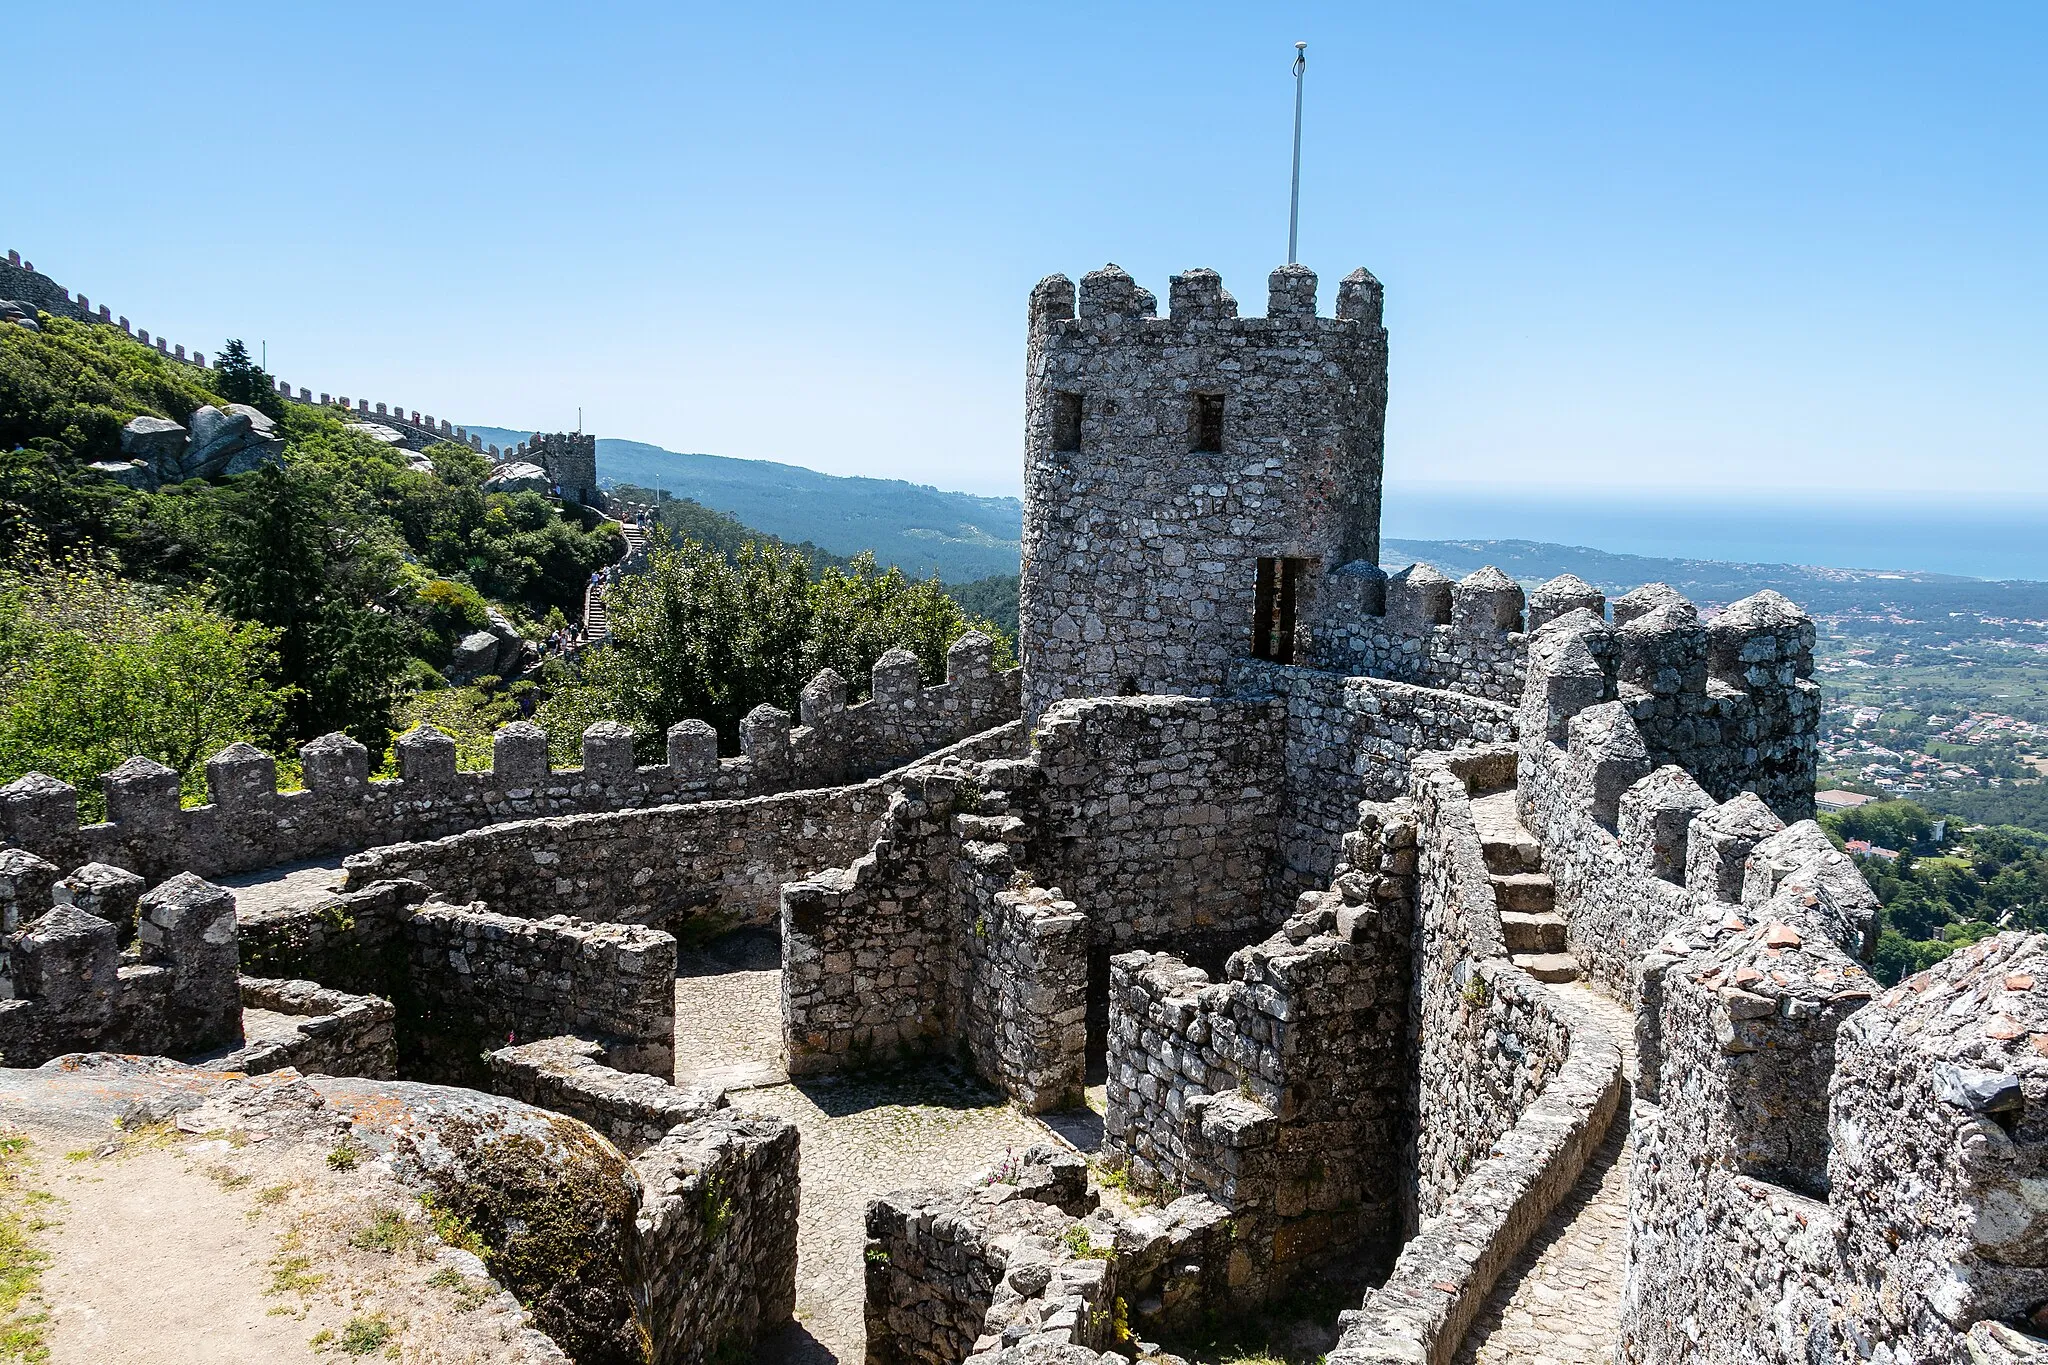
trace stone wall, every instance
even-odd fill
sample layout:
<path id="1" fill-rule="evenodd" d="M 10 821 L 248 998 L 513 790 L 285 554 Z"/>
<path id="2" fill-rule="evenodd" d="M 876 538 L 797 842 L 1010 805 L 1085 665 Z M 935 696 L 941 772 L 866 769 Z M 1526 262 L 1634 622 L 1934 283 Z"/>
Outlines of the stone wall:
<path id="1" fill-rule="evenodd" d="M 1583 611 L 1544 627 L 1532 647 L 1529 689 L 1521 706 L 1517 798 L 1522 820 L 1542 845 L 1566 928 L 1567 946 L 1591 977 L 1625 1002 L 1636 999 L 1638 963 L 1664 934 L 1713 903 L 1740 903 L 1770 894 L 1781 879 L 1797 868 L 1836 922 L 1854 928 L 1852 955 L 1863 958 L 1875 943 L 1877 902 L 1846 855 L 1837 852 L 1810 819 L 1788 827 L 1757 792 L 1785 791 L 1786 776 L 1764 750 L 1753 750 L 1754 772 L 1717 759 L 1712 767 L 1729 799 L 1717 800 L 1694 775 L 1652 744 L 1639 716 L 1648 704 L 1625 683 L 1619 689 L 1636 698 L 1601 699 L 1615 690 L 1596 650 L 1615 658 L 1609 627 Z M 1768 843 L 1757 886 L 1745 892 L 1752 853 Z M 1633 618 L 1620 634 L 1643 638 L 1645 618 Z M 1717 689 L 1719 699 L 1740 710 L 1738 700 Z"/>
<path id="2" fill-rule="evenodd" d="M 1622 1103 L 1624 1080 L 1620 1041 L 1589 1011 L 1533 980 L 1511 961 L 1472 808 L 1472 797 L 1505 789 L 1513 781 L 1515 749 L 1498 746 L 1419 758 L 1410 779 L 1417 852 L 1411 891 L 1416 903 L 1413 1025 L 1418 1042 L 1409 1225 L 1415 1229 L 1387 1280 L 1349 1321 L 1331 1365 L 1448 1365 L 1501 1272 L 1574 1185 Z"/>
<path id="3" fill-rule="evenodd" d="M 1418 754 L 1447 750 L 1465 743 L 1493 744 L 1514 738 L 1516 713 L 1507 705 L 1463 694 L 1379 679 L 1245 659 L 1233 672 L 1235 695 L 1278 698 L 1285 706 L 1283 762 L 1284 800 L 1279 833 L 1286 882 L 1296 891 L 1329 885 L 1343 836 L 1355 826 L 1358 802 L 1391 800 L 1407 791 L 1409 768 Z"/>
<path id="4" fill-rule="evenodd" d="M 397 1079 L 396 1007 L 386 998 L 330 990 L 308 980 L 279 980 L 245 976 L 240 979 L 241 1006 L 294 1017 L 297 1021 L 289 1037 L 263 1039 L 210 1062 L 213 1067 L 255 1075 L 291 1067 L 301 1073 Z"/>
<path id="5" fill-rule="evenodd" d="M 1278 831 L 1283 802 L 1283 706 L 1274 701 L 1234 702 L 1180 697 L 1102 697 L 1063 704 L 1045 713 L 1034 737 L 1034 760 L 1042 775 L 1042 826 L 1033 844 L 1034 865 L 1042 885 L 1055 886 L 1090 916 L 1093 943 L 1108 950 L 1164 946 L 1185 940 L 1231 934 L 1237 943 L 1272 926 L 1285 911 L 1286 899 L 1278 884 Z"/>
<path id="6" fill-rule="evenodd" d="M 14 998 L 0 1001 L 0 1056 L 8 1066 L 34 1066 L 64 1053 L 102 1050 L 186 1057 L 242 1043 L 236 924 L 233 895 L 190 874 L 182 874 L 142 895 L 138 901 L 137 946 L 124 957 L 117 924 L 70 901 L 46 906 L 6 940 Z"/>
<path id="7" fill-rule="evenodd" d="M 591 923 L 560 916 L 538 921 L 493 913 L 478 905 L 460 907 L 429 902 L 406 915 L 407 973 L 394 992 L 401 1007 L 401 1063 L 408 1078 L 468 1084 L 482 1082 L 485 1066 L 481 1056 L 493 1042 L 574 1034 L 601 1042 L 606 1062 L 618 1070 L 673 1076 L 675 941 L 668 933 L 637 926 Z"/>
<path id="8" fill-rule="evenodd" d="M 779 1119 L 722 1110 L 672 1131 L 632 1162 L 642 1192 L 627 1255 L 628 1277 L 636 1285 L 636 1312 L 654 1365 L 692 1365 L 750 1358 L 753 1347 L 791 1319 L 794 1313 L 799 1199 L 799 1142 L 796 1127 Z"/>
<path id="9" fill-rule="evenodd" d="M 238 912 L 241 966 L 252 975 L 270 978 L 312 980 L 330 989 L 388 997 L 404 970 L 406 949 L 403 930 L 410 909 L 429 899 L 430 889 L 416 882 L 389 879 L 349 891 L 296 903 Z"/>
<path id="10" fill-rule="evenodd" d="M 796 1075 L 922 1051 L 961 1051 L 979 1073 L 1032 1113 L 1065 1106 L 1080 1093 L 1084 1069 L 1088 923 L 1074 905 L 1035 885 L 1019 864 L 1027 821 L 1014 812 L 1029 807 L 1038 772 L 1028 762 L 998 761 L 979 764 L 934 766 L 903 777 L 872 850 L 846 867 L 783 887 L 783 1010 L 786 1065 Z"/>
<path id="11" fill-rule="evenodd" d="M 349 887 L 398 878 L 416 879 L 450 900 L 483 900 L 500 912 L 535 917 L 567 912 L 586 918 L 675 927 L 702 915 L 733 923 L 769 923 L 777 915 L 781 885 L 851 861 L 872 845 L 896 782 L 893 776 L 837 787 L 592 815 L 509 822 L 426 843 L 380 847 L 347 859 Z M 1022 746 L 1021 726 L 1012 723 L 955 745 L 935 756 L 997 757 Z"/>
<path id="12" fill-rule="evenodd" d="M 1020 635 L 1025 659 L 1027 715 L 1034 718 L 1056 699 L 1141 693 L 1219 696 L 1230 661 L 1251 655 L 1262 559 L 1306 563 L 1311 576 L 1344 563 L 1377 561 L 1387 347 L 1380 284 L 1361 269 L 1339 284 L 1335 318 L 1316 317 L 1316 276 L 1292 264 L 1271 274 L 1266 318 L 1242 318 L 1214 271 L 1193 270 L 1173 278 L 1170 317 L 1156 317 L 1156 300 L 1115 266 L 1087 274 L 1078 288 L 1058 274 L 1038 283 L 1030 302 Z"/>
<path id="13" fill-rule="evenodd" d="M 698 1086 L 674 1086 L 651 1074 L 620 1071 L 603 1064 L 604 1044 L 588 1038 L 561 1036 L 497 1049 L 488 1055 L 491 1091 L 579 1119 L 606 1135 L 624 1151 L 635 1154 L 656 1143 L 675 1128 L 708 1116 L 726 1104 L 721 1091 Z"/>
<path id="14" fill-rule="evenodd" d="M 1347 843 L 1336 891 L 1303 895 L 1300 911 L 1278 935 L 1230 955 L 1221 982 L 1167 954 L 1127 953 L 1112 959 L 1105 1153 L 1125 1168 L 1133 1188 L 1173 1197 L 1183 1192 L 1201 1193 L 1229 1211 L 1236 1228 L 1236 1251 L 1226 1273 L 1227 1296 L 1240 1307 L 1273 1296 L 1303 1271 L 1342 1255 L 1389 1263 L 1401 1237 L 1400 1155 L 1407 1139 L 1409 925 L 1415 854 L 1413 818 L 1402 808 L 1368 808 Z"/>
<path id="15" fill-rule="evenodd" d="M 701 721 L 683 721 L 669 730 L 665 764 L 637 766 L 632 732 L 612 721 L 593 725 L 583 738 L 583 767 L 551 769 L 546 733 L 528 721 L 505 726 L 497 733 L 490 771 L 458 771 L 454 739 L 426 725 L 397 740 L 398 779 L 371 781 L 367 749 L 338 733 L 301 746 L 305 790 L 278 792 L 276 760 L 246 744 L 232 745 L 207 763 L 210 803 L 184 809 L 176 772 L 149 759 L 132 758 L 102 779 L 108 820 L 80 826 L 74 787 L 34 772 L 0 788 L 0 844 L 25 849 L 60 867 L 96 861 L 134 870 L 153 883 L 182 870 L 209 877 L 246 872 L 343 852 L 440 838 L 505 822 L 759 796 L 874 777 L 932 751 L 959 744 L 1016 719 L 1020 674 L 992 670 L 990 640 L 971 632 L 951 647 L 946 683 L 920 688 L 914 658 L 885 656 L 874 671 L 875 697 L 847 707 L 845 684 L 828 670 L 806 688 L 801 727 L 773 707 L 760 707 L 743 722 L 739 758 L 720 759 L 717 733 Z"/>

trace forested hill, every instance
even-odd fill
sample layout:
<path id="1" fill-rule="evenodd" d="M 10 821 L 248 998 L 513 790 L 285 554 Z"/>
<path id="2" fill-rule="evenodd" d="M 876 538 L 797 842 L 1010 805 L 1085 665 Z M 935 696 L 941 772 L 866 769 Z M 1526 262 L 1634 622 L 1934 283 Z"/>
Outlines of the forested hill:
<path id="1" fill-rule="evenodd" d="M 1021 549 L 1022 502 L 1012 497 L 984 497 L 895 480 L 836 476 L 792 465 L 672 451 L 639 441 L 599 437 L 596 451 L 601 482 L 655 487 L 699 503 L 794 545 L 806 541 L 842 557 L 872 550 L 880 564 L 898 566 L 912 576 L 938 575 L 951 584 L 1017 572 Z M 485 441 L 510 446 L 531 433 L 471 425 Z"/>

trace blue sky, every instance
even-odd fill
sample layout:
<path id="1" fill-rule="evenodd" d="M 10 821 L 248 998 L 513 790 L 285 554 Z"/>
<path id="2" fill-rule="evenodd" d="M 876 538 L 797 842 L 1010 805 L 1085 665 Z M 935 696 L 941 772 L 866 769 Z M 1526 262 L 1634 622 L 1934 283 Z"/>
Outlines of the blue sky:
<path id="1" fill-rule="evenodd" d="M 1393 351 L 1389 480 L 1564 488 L 1933 489 L 2048 495 L 2047 9 L 2036 5 L 1061 5 L 928 7 L 639 5 L 62 5 L 32 0 L 9 8 L 9 165 L 0 236 L 64 284 L 188 345 L 267 341 L 273 370 L 293 382 L 505 426 L 588 429 L 669 446 L 1000 492 L 1019 486 L 1024 296 L 1039 275 L 1119 262 L 1163 295 L 1170 271 L 1208 264 L 1257 312 L 1266 272 L 1284 257 L 1291 42 L 1311 42 L 1301 255 L 1326 285 L 1361 263 L 1385 280 Z"/>

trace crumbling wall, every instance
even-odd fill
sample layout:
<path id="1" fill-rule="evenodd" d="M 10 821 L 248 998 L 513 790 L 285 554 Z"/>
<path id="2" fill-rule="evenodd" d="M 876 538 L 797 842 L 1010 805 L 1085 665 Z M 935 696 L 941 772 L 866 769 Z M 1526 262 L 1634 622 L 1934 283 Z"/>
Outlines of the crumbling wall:
<path id="1" fill-rule="evenodd" d="M 673 1075 L 675 940 L 667 933 L 635 926 L 591 923 L 560 916 L 538 921 L 497 914 L 479 906 L 460 907 L 429 902 L 407 913 L 404 930 L 408 954 L 406 976 L 394 992 L 401 1009 L 401 1063 L 408 1078 L 480 1085 L 485 1077 L 482 1055 L 491 1042 L 574 1034 L 601 1042 L 607 1063 L 617 1069 L 667 1077 Z"/>
<path id="2" fill-rule="evenodd" d="M 256 1075 L 292 1067 L 301 1073 L 397 1079 L 398 1071 L 394 1004 L 384 998 L 333 991 L 307 980 L 278 980 L 243 976 L 240 982 L 242 1007 L 295 1017 L 297 1021 L 289 1038 L 265 1038 L 209 1063 L 217 1068 Z"/>
<path id="3" fill-rule="evenodd" d="M 351 851 L 437 839 L 506 822 L 768 795 L 865 779 L 1016 720 L 1019 673 L 994 671 L 988 637 L 971 632 L 952 645 L 946 683 L 920 688 L 914 658 L 896 651 L 875 665 L 873 699 L 848 707 L 844 682 L 828 670 L 806 689 L 803 726 L 772 706 L 758 707 L 741 725 L 741 757 L 720 759 L 716 731 L 702 721 L 681 721 L 668 731 L 666 763 L 637 765 L 632 731 L 616 722 L 599 722 L 584 733 L 582 768 L 551 769 L 547 733 L 528 721 L 499 729 L 489 771 L 458 771 L 454 740 L 431 726 L 421 726 L 397 740 L 398 779 L 370 781 L 368 751 L 343 734 L 329 734 L 300 747 L 305 789 L 279 793 L 276 759 L 246 744 L 233 744 L 208 762 L 209 804 L 183 808 L 178 773 L 147 758 L 132 758 L 102 778 L 108 820 L 81 826 L 75 788 L 36 772 L 0 788 L 0 845 L 25 849 L 60 867 L 95 861 L 130 869 L 154 883 L 183 870 L 210 877 L 250 871 Z"/>
<path id="4" fill-rule="evenodd" d="M 1064 1106 L 1080 1093 L 1084 1071 L 1087 921 L 1074 905 L 1035 885 L 1018 862 L 1026 821 L 1013 813 L 1013 788 L 1032 789 L 1036 771 L 1024 763 L 992 762 L 917 770 L 902 779 L 873 848 L 847 866 L 783 888 L 783 1011 L 786 1062 L 794 1075 L 920 1051 L 961 1049 L 978 1072 L 1031 1112 Z"/>
<path id="5" fill-rule="evenodd" d="M 329 989 L 389 997 L 405 966 L 404 926 L 409 909 L 426 901 L 432 893 L 421 883 L 403 880 L 386 880 L 308 901 L 237 912 L 242 969 L 255 977 L 314 980 Z"/>
<path id="6" fill-rule="evenodd" d="M 1414 1230 L 1387 1279 L 1347 1325 L 1331 1365 L 1447 1365 L 1499 1276 L 1576 1181 L 1619 1110 L 1624 1086 L 1621 1044 L 1592 1012 L 1533 980 L 1510 959 L 1472 808 L 1472 796 L 1503 790 L 1513 779 L 1514 749 L 1498 746 L 1420 758 L 1410 778 L 1416 829 L 1413 1025 L 1417 1046 L 1410 1226 Z"/>
<path id="7" fill-rule="evenodd" d="M 723 1092 L 700 1086 L 674 1086 L 657 1076 L 617 1070 L 604 1064 L 605 1046 L 595 1039 L 561 1036 L 497 1049 L 488 1055 L 489 1088 L 495 1093 L 577 1118 L 603 1133 L 624 1151 L 635 1154 L 658 1142 L 672 1130 L 725 1107 Z"/>
<path id="8" fill-rule="evenodd" d="M 873 844 L 898 777 L 892 775 L 849 785 L 755 798 L 506 823 L 426 843 L 389 845 L 347 859 L 347 885 L 352 888 L 395 878 L 415 878 L 449 900 L 483 900 L 502 913 L 536 917 L 572 912 L 584 918 L 671 927 L 704 915 L 732 924 L 773 922 L 783 884 L 850 862 Z M 976 736 L 935 757 L 994 757 L 1014 752 L 1022 743 L 1021 727 L 1011 725 Z"/>
<path id="9" fill-rule="evenodd" d="M 1236 695 L 1274 697 L 1285 705 L 1283 764 L 1284 797 L 1279 830 L 1285 880 L 1295 891 L 1329 885 L 1341 840 L 1354 826 L 1358 802 L 1392 800 L 1407 791 L 1409 768 L 1418 754 L 1444 751 L 1466 743 L 1493 744 L 1514 738 L 1515 713 L 1502 703 L 1429 687 L 1246 659 L 1233 675 Z"/>
<path id="10" fill-rule="evenodd" d="M 1408 943 L 1414 856 L 1414 820 L 1404 807 L 1367 807 L 1347 844 L 1337 891 L 1302 896 L 1301 910 L 1276 936 L 1230 955 L 1222 982 L 1168 954 L 1130 952 L 1112 959 L 1105 1152 L 1125 1167 L 1133 1187 L 1167 1196 L 1200 1192 L 1231 1212 L 1237 1242 L 1225 1272 L 1225 1293 L 1240 1307 L 1271 1297 L 1305 1269 L 1351 1253 L 1390 1262 L 1401 1234 L 1400 1154 L 1406 1139 Z"/>
<path id="11" fill-rule="evenodd" d="M 235 906 L 231 893 L 184 873 L 139 897 L 136 948 L 124 958 L 118 925 L 69 900 L 34 907 L 15 902 L 17 913 L 38 909 L 6 942 L 15 999 L 0 1000 L 0 1056 L 10 1066 L 34 1066 L 62 1053 L 104 1050 L 184 1057 L 242 1043 Z M 37 877 L 44 897 L 55 897 L 59 884 Z"/>
<path id="12" fill-rule="evenodd" d="M 632 1162 L 642 1192 L 627 1248 L 627 1275 L 635 1287 L 637 1317 L 655 1365 L 692 1365 L 743 1358 L 794 1314 L 799 1195 L 799 1141 L 796 1127 L 779 1119 L 721 1110 L 671 1131 Z"/>

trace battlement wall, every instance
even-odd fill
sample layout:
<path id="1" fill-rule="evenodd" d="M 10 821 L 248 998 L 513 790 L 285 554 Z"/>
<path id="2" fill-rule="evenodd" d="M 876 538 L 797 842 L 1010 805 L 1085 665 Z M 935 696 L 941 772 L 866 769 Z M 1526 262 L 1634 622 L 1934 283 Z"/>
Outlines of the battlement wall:
<path id="1" fill-rule="evenodd" d="M 1736 604 L 1716 650 L 1730 665 L 1716 674 L 1706 658 L 1709 640 L 1683 609 L 1669 606 L 1630 616 L 1618 631 L 1588 611 L 1575 610 L 1546 624 L 1531 644 L 1528 685 L 1519 712 L 1517 803 L 1523 821 L 1543 846 L 1566 927 L 1567 947 L 1591 976 L 1625 1002 L 1636 999 L 1639 961 L 1669 929 L 1714 903 L 1750 904 L 1759 892 L 1748 883 L 1753 852 L 1792 857 L 1859 958 L 1875 943 L 1877 902 L 1853 866 L 1800 811 L 1810 813 L 1818 708 L 1814 685 L 1803 676 L 1799 642 L 1811 639 L 1811 624 L 1778 603 Z"/>
<path id="2" fill-rule="evenodd" d="M 458 771 L 454 739 L 427 725 L 397 740 L 398 780 L 372 780 L 367 749 L 342 734 L 328 735 L 300 747 L 305 790 L 278 792 L 276 760 L 247 744 L 232 745 L 207 763 L 210 803 L 186 809 L 176 772 L 149 759 L 133 758 L 102 778 L 109 820 L 81 826 L 74 787 L 33 772 L 0 789 L 0 845 L 22 848 L 62 867 L 92 861 L 128 868 L 155 882 L 182 870 L 220 877 L 350 851 L 436 839 L 509 821 L 749 797 L 869 778 L 999 725 L 1016 716 L 1019 673 L 993 671 L 988 637 L 970 632 L 949 650 L 947 682 L 921 688 L 914 656 L 892 650 L 874 668 L 872 699 L 848 707 L 845 683 L 827 669 L 805 689 L 800 727 L 785 713 L 764 704 L 742 721 L 740 758 L 720 759 L 714 728 L 701 721 L 682 721 L 668 731 L 666 764 L 638 766 L 629 728 L 603 721 L 585 731 L 582 768 L 553 769 L 545 731 L 527 721 L 505 726 L 495 736 L 491 770 Z"/>
<path id="3" fill-rule="evenodd" d="M 1315 316 L 1316 276 L 1303 266 L 1282 267 L 1269 279 L 1269 317 L 1241 319 L 1215 272 L 1197 269 L 1173 278 L 1170 317 L 1157 317 L 1155 298 L 1113 265 L 1073 282 L 1055 274 L 1033 289 L 1029 310 L 1024 536 L 1020 604 L 1027 715 L 1034 718 L 1056 699 L 1136 694 L 1218 696 L 1231 660 L 1251 655 L 1262 572 L 1271 580 L 1282 560 L 1329 566 L 1377 556 L 1387 347 L 1378 284 L 1361 269 L 1339 285 L 1336 317 Z"/>

